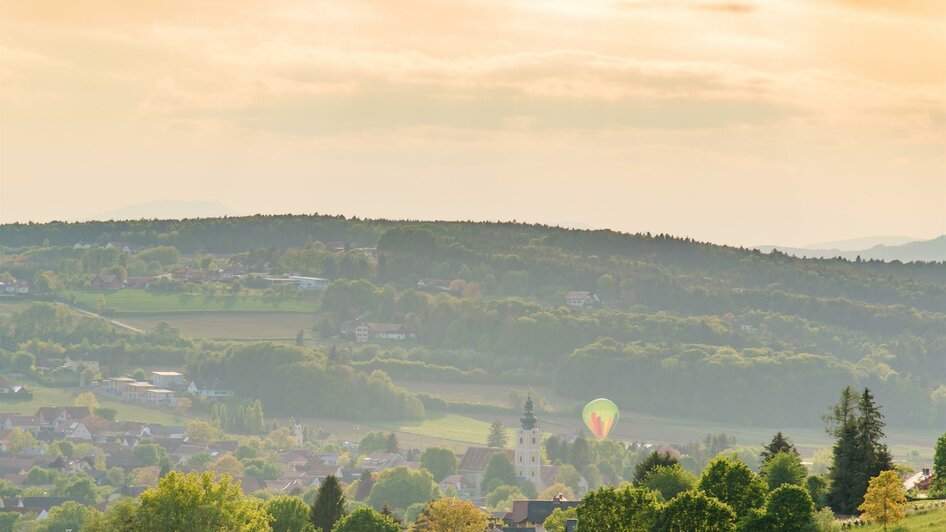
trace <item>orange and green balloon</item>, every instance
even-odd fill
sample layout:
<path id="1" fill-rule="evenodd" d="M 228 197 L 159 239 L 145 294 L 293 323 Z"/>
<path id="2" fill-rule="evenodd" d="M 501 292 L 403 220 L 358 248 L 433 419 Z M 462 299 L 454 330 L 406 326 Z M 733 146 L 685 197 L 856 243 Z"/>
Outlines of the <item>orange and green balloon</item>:
<path id="1" fill-rule="evenodd" d="M 582 415 L 585 423 L 597 439 L 603 439 L 607 437 L 609 433 L 617 422 L 619 417 L 619 411 L 617 405 L 609 399 L 604 398 L 600 398 L 591 401 L 584 407 Z"/>

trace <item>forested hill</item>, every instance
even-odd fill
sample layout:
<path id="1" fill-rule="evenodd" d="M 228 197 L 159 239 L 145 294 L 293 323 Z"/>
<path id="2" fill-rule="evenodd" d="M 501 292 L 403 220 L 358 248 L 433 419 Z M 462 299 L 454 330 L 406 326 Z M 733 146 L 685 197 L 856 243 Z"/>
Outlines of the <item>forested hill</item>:
<path id="1" fill-rule="evenodd" d="M 841 386 L 870 384 L 900 424 L 946 423 L 946 263 L 910 263 L 796 258 L 789 255 L 715 245 L 664 235 L 572 230 L 527 224 L 366 220 L 324 216 L 257 216 L 197 220 L 22 224 L 0 225 L 1 269 L 21 279 L 52 270 L 65 286 L 81 286 L 92 275 L 109 269 L 128 275 L 151 275 L 174 266 L 156 262 L 151 248 L 183 253 L 176 262 L 218 266 L 237 262 L 250 270 L 326 277 L 337 281 L 321 295 L 322 335 L 328 338 L 343 320 L 366 315 L 373 321 L 404 323 L 417 332 L 417 340 L 395 348 L 358 351 L 353 362 L 400 375 L 478 379 L 482 375 L 552 379 L 561 394 L 580 399 L 607 394 L 629 407 L 658 413 L 687 414 L 738 421 L 814 424 Z M 577 309 L 565 305 L 566 293 L 587 290 L 601 299 L 593 308 Z M 417 289 L 418 279 L 447 280 L 450 290 Z M 116 240 L 137 248 L 130 257 L 101 246 Z M 75 249 L 77 242 L 99 244 L 89 249 Z"/>

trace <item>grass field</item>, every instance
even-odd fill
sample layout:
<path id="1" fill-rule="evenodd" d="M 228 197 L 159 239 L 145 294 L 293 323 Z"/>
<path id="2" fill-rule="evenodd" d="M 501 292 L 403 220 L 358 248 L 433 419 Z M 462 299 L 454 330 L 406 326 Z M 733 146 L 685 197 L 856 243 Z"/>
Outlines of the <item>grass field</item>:
<path id="1" fill-rule="evenodd" d="M 200 294 L 160 294 L 138 289 L 126 289 L 114 291 L 70 291 L 66 295 L 74 298 L 81 307 L 95 311 L 103 297 L 110 313 L 116 315 L 153 314 L 164 313 L 241 312 L 269 312 L 302 313 L 314 312 L 318 306 L 312 297 L 300 298 L 284 298 L 280 299 L 249 295 L 234 296 L 230 295 L 211 296 Z"/>
<path id="2" fill-rule="evenodd" d="M 294 341 L 299 329 L 308 330 L 314 323 L 314 314 L 289 312 L 207 312 L 205 313 L 177 313 L 123 316 L 121 322 L 143 330 L 152 330 L 160 321 L 166 321 L 179 329 L 183 335 L 198 338 L 219 339 Z"/>
<path id="3" fill-rule="evenodd" d="M 888 531 L 892 532 L 907 531 L 946 531 L 946 505 L 939 501 L 935 503 L 911 503 L 905 519 L 899 523 L 888 527 Z M 880 531 L 884 530 L 884 526 L 872 524 L 855 530 L 874 531 Z"/>
<path id="4" fill-rule="evenodd" d="M 33 415 L 39 407 L 50 406 L 74 406 L 75 397 L 83 390 L 45 387 L 32 383 L 26 383 L 27 388 L 33 392 L 33 399 L 29 401 L 0 401 L 0 411 L 7 413 L 16 413 L 26 415 Z M 151 408 L 141 405 L 126 403 L 107 397 L 102 394 L 97 394 L 100 405 L 104 407 L 115 408 L 117 412 L 116 420 L 139 421 L 147 423 L 158 423 L 168 425 L 184 425 L 194 418 L 187 416 L 182 416 L 174 412 Z M 12 382 L 16 381 L 12 378 L 8 378 Z"/>

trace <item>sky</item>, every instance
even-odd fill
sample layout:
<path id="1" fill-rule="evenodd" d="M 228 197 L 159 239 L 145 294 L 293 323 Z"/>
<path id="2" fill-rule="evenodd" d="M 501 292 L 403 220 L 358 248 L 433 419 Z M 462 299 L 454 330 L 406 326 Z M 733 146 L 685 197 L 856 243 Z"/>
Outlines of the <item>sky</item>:
<path id="1" fill-rule="evenodd" d="M 387 218 L 509 220 L 682 235 L 720 243 L 798 245 L 880 234 L 930 238 L 946 232 L 946 3 L 941 0 L 347 0 L 343 2 L 315 0 L 1 0 L 0 5 L 0 222 L 86 219 L 104 211 L 149 201 L 211 201 L 238 213 L 324 213 Z"/>

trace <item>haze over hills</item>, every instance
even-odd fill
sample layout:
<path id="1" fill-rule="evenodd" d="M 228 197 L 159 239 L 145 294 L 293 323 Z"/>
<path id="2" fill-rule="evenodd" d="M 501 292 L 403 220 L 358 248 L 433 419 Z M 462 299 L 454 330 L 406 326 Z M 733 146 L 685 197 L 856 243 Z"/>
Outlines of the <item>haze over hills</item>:
<path id="1" fill-rule="evenodd" d="M 210 218 L 237 215 L 236 211 L 217 201 L 186 201 L 166 200 L 164 201 L 149 201 L 108 210 L 89 217 L 89 221 L 96 220 L 125 220 L 148 219 L 177 219 Z"/>
<path id="2" fill-rule="evenodd" d="M 859 239 L 835 242 L 836 247 L 822 247 L 808 246 L 799 248 L 793 247 L 768 245 L 762 246 L 756 246 L 754 248 L 767 253 L 775 249 L 781 252 L 799 257 L 820 258 L 829 258 L 840 257 L 854 261 L 858 257 L 864 260 L 876 260 L 910 262 L 914 261 L 931 262 L 937 262 L 946 261 L 946 234 L 933 239 L 909 241 L 898 245 L 884 244 L 879 244 L 866 248 L 848 248 L 849 244 Z M 862 240 L 868 243 L 872 240 L 885 238 L 898 239 L 903 237 L 871 237 Z"/>
<path id="3" fill-rule="evenodd" d="M 862 250 L 872 248 L 876 246 L 896 246 L 923 239 L 921 239 L 905 236 L 870 236 L 840 240 L 828 241 L 809 244 L 801 247 L 808 249 L 816 249 L 820 250 L 833 249 L 848 251 Z"/>

